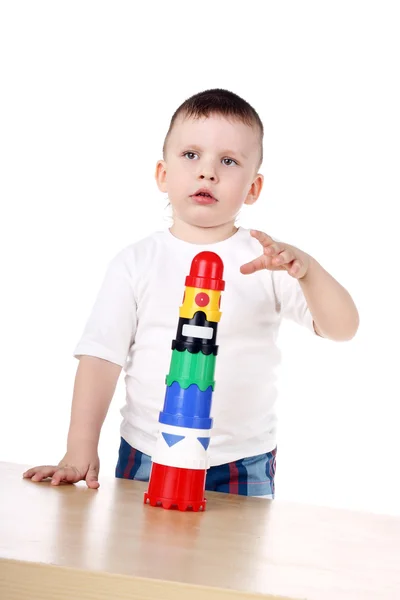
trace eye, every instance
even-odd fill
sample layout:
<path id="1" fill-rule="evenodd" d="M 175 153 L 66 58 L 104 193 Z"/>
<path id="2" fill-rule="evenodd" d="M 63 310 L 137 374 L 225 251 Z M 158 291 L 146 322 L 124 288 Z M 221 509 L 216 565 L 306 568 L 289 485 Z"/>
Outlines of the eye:
<path id="1" fill-rule="evenodd" d="M 230 166 L 234 164 L 237 165 L 238 163 L 233 159 L 229 158 L 225 158 L 223 159 L 222 160 L 223 164 L 227 165 L 225 166 Z"/>
<path id="2" fill-rule="evenodd" d="M 186 152 L 182 155 L 190 160 L 194 160 L 196 156 L 197 157 L 199 156 L 196 153 L 190 152 Z"/>

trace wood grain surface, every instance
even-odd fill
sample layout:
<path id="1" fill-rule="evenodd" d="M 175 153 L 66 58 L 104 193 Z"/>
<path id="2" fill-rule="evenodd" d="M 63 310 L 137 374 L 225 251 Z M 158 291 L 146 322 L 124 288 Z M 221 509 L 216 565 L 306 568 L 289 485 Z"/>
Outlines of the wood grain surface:
<path id="1" fill-rule="evenodd" d="M 165 600 L 249 598 L 327 600 L 400 600 L 400 519 L 392 516 L 376 515 L 207 492 L 208 504 L 205 513 L 169 511 L 143 504 L 144 483 L 102 477 L 100 490 L 89 490 L 83 485 L 53 487 L 48 482 L 36 483 L 21 478 L 26 466 L 0 462 L 0 600 L 100 599 Z"/>

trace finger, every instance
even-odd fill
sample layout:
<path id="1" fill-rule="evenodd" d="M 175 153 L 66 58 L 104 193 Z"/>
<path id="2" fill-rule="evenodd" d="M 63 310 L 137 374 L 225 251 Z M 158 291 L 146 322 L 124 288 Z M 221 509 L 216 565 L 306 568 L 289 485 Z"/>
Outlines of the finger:
<path id="1" fill-rule="evenodd" d="M 92 489 L 97 489 L 100 485 L 98 481 L 98 472 L 96 468 L 92 467 L 88 469 L 88 472 L 86 477 L 86 481 L 87 487 L 88 487 Z"/>
<path id="2" fill-rule="evenodd" d="M 82 477 L 78 470 L 75 467 L 67 466 L 62 468 L 58 468 L 55 472 L 52 478 L 51 485 L 58 485 L 62 482 L 71 483 L 75 483 L 81 480 Z"/>
<path id="3" fill-rule="evenodd" d="M 264 247 L 264 253 L 269 256 L 274 256 L 278 254 L 284 250 L 285 249 L 283 245 L 275 242 L 270 245 Z"/>
<path id="4" fill-rule="evenodd" d="M 294 252 L 290 249 L 286 248 L 276 256 L 273 259 L 273 263 L 277 265 L 281 265 L 290 263 L 296 259 Z"/>
<path id="5" fill-rule="evenodd" d="M 36 471 L 37 468 L 31 468 L 29 469 L 23 473 L 23 478 L 31 478 Z"/>
<path id="6" fill-rule="evenodd" d="M 39 469 L 44 468 L 42 467 L 35 467 L 29 469 L 23 473 L 23 478 L 31 478 L 38 470 Z"/>
<path id="7" fill-rule="evenodd" d="M 57 468 L 56 466 L 41 466 L 30 469 L 24 473 L 24 478 L 29 478 L 33 481 L 37 482 L 52 476 Z"/>
<path id="8" fill-rule="evenodd" d="M 302 275 L 303 267 L 303 266 L 302 262 L 298 259 L 297 259 L 293 261 L 293 263 L 288 270 L 288 273 L 292 276 L 296 278 L 300 277 Z"/>
<path id="9" fill-rule="evenodd" d="M 245 264 L 240 267 L 240 270 L 242 274 L 251 274 L 257 271 L 268 268 L 268 262 L 267 257 L 263 256 L 261 256 Z"/>
<path id="10" fill-rule="evenodd" d="M 275 242 L 274 241 L 272 237 L 265 233 L 261 231 L 255 230 L 251 230 L 251 235 L 260 242 L 260 244 L 266 247 L 267 247 Z"/>

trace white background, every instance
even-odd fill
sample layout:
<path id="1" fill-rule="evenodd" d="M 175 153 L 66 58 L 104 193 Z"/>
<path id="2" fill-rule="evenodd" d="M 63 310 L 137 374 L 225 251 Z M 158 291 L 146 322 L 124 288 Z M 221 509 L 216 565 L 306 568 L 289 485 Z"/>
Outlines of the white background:
<path id="1" fill-rule="evenodd" d="M 283 325 L 280 343 L 285 355 L 281 375 L 280 426 L 276 483 L 278 499 L 400 514 L 399 459 L 400 455 L 399 316 L 399 262 L 398 244 L 400 129 L 398 3 L 381 1 L 289 2 L 102 2 L 54 1 L 2 2 L 0 12 L 1 93 L 0 98 L 1 296 L 0 459 L 32 465 L 57 462 L 64 454 L 76 360 L 71 358 L 110 258 L 126 245 L 167 224 L 166 197 L 159 193 L 152 176 L 173 111 L 185 98 L 204 89 L 223 86 L 245 97 L 258 111 L 265 125 L 265 186 L 257 205 L 243 212 L 240 223 L 259 228 L 312 254 L 351 292 L 360 310 L 361 324 L 357 338 L 345 344 L 315 339 L 299 327 Z M 101 475 L 113 475 L 119 440 L 119 410 L 125 397 L 122 377 L 100 440 Z"/>

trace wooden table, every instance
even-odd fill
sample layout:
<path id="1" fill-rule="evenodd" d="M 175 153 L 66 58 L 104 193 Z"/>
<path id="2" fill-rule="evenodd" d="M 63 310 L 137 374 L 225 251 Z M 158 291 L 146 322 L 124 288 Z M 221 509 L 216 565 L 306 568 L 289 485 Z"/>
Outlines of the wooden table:
<path id="1" fill-rule="evenodd" d="M 276 598 L 317 600 L 400 599 L 400 518 L 373 515 L 208 492 L 207 510 L 203 513 L 168 511 L 142 504 L 146 484 L 130 481 L 102 478 L 99 491 L 89 490 L 84 485 L 53 487 L 48 483 L 35 483 L 21 478 L 25 466 L 0 463 L 0 600 L 88 600 L 197 600 L 247 598 Z"/>

